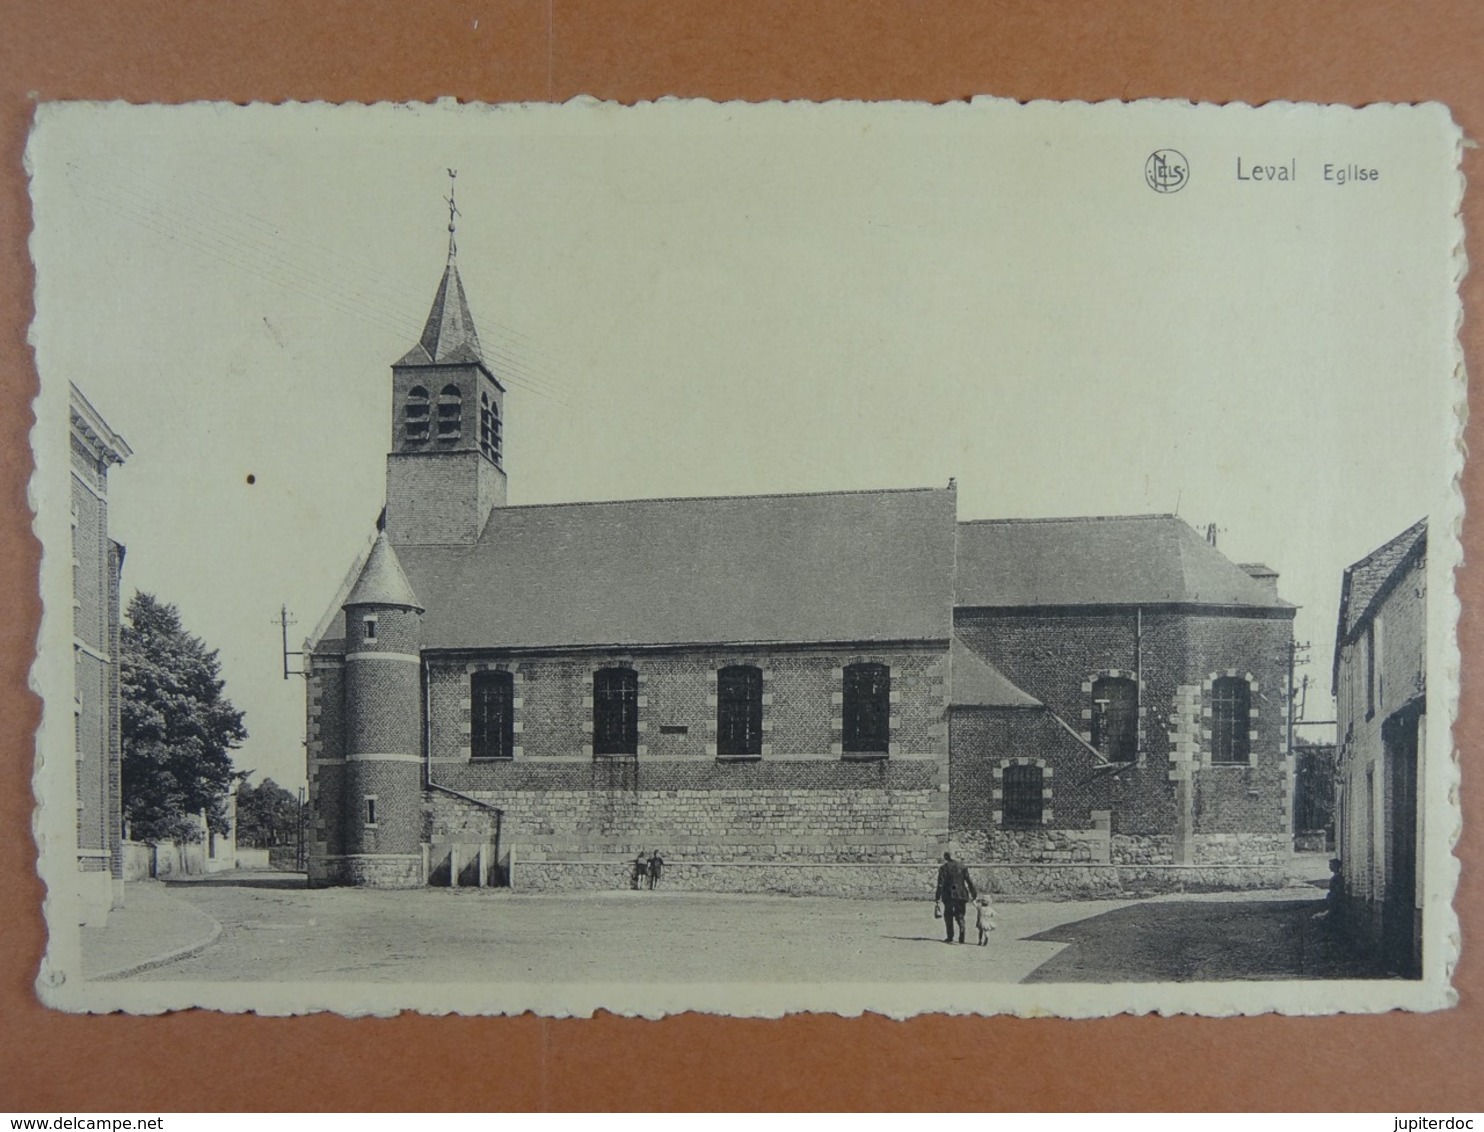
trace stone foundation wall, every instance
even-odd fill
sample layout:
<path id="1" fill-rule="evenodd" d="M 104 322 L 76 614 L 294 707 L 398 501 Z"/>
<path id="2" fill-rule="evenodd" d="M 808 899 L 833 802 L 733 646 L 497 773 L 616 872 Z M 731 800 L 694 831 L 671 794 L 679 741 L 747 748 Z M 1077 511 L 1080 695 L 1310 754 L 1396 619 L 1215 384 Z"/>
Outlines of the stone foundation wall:
<path id="1" fill-rule="evenodd" d="M 1006 896 L 1044 899 L 1122 898 L 1162 893 L 1279 888 L 1286 882 L 1286 868 L 1277 865 L 1219 866 L 1048 864 L 970 864 L 970 873 L 981 890 Z M 794 862 L 744 863 L 709 861 L 668 861 L 659 887 L 663 890 L 883 899 L 931 900 L 937 872 L 937 863 L 845 864 Z M 511 872 L 515 891 L 538 892 L 615 891 L 631 888 L 631 862 L 614 860 L 518 861 Z"/>
<path id="2" fill-rule="evenodd" d="M 1000 863 L 1083 863 L 1125 866 L 1174 866 L 1174 837 L 1167 835 L 1109 835 L 1105 830 L 1046 829 L 1040 830 L 1000 830 L 957 832 L 953 839 L 969 857 Z M 1230 866 L 1241 867 L 1286 866 L 1292 855 L 1291 839 L 1285 834 L 1241 833 L 1233 834 L 1198 834 L 1193 837 L 1194 866 Z"/>
<path id="3" fill-rule="evenodd" d="M 1213 833 L 1194 835 L 1194 865 L 1226 864 L 1237 865 L 1284 865 L 1292 858 L 1293 846 L 1291 835 L 1284 833 Z"/>
<path id="4" fill-rule="evenodd" d="M 328 863 L 330 870 L 338 873 L 340 879 L 326 882 L 380 888 L 409 888 L 422 886 L 425 882 L 422 856 L 415 858 L 389 857 L 377 859 L 363 857 L 342 859 Z"/>
<path id="5" fill-rule="evenodd" d="M 730 861 L 907 862 L 931 859 L 947 834 L 942 793 L 933 787 L 937 763 L 888 764 L 865 766 L 826 764 L 823 770 L 873 784 L 801 790 L 784 783 L 689 789 L 574 789 L 470 791 L 473 796 L 504 810 L 500 847 L 514 849 L 523 861 L 632 857 L 640 851 L 700 859 Z M 453 831 L 467 811 L 467 803 L 435 793 L 428 797 L 434 831 Z M 767 773 L 765 765 L 738 768 L 744 778 L 774 777 L 781 770 L 804 776 L 811 767 L 797 764 Z"/>
<path id="6" fill-rule="evenodd" d="M 960 832 L 954 835 L 954 840 L 968 857 L 992 861 L 996 863 L 1045 862 L 1072 863 L 1108 863 L 1108 833 L 1104 830 L 1077 830 L 1049 828 L 1029 830 L 1016 829 Z"/>
<path id="7" fill-rule="evenodd" d="M 1175 861 L 1175 838 L 1171 835 L 1128 835 L 1121 834 L 1112 836 L 1110 850 L 1111 863 L 1123 865 L 1173 865 Z"/>

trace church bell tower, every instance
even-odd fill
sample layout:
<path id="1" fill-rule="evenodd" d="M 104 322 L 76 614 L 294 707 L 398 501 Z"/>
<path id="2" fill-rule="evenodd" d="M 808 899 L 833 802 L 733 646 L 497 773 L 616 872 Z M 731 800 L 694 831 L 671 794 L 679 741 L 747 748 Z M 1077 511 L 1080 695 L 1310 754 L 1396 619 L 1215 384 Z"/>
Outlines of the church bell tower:
<path id="1" fill-rule="evenodd" d="M 485 363 L 458 270 L 455 232 L 457 211 L 451 192 L 448 255 L 445 270 L 419 341 L 393 366 L 392 437 L 388 458 L 386 532 L 393 545 L 466 544 L 476 541 L 492 509 L 506 502 L 506 480 L 502 454 L 505 389 Z"/>

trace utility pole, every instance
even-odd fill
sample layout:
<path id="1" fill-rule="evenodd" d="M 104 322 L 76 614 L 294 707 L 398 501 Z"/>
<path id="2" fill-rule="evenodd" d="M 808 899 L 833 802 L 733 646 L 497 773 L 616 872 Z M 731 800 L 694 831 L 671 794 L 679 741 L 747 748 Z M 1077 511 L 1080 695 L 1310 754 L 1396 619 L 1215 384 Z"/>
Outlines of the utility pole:
<path id="1" fill-rule="evenodd" d="M 299 651 L 290 651 L 288 645 L 288 628 L 298 622 L 290 616 L 285 604 L 281 606 L 280 616 L 270 622 L 281 627 L 282 655 L 282 667 L 283 679 L 287 680 L 294 675 L 303 675 L 302 665 L 299 671 L 293 671 L 290 667 L 290 657 L 302 657 L 303 653 Z"/>
<path id="2" fill-rule="evenodd" d="M 1292 756 L 1294 749 L 1296 714 L 1300 704 L 1299 690 L 1296 684 L 1296 670 L 1298 666 L 1309 663 L 1308 653 L 1311 648 L 1311 641 L 1299 642 L 1291 639 L 1288 644 L 1288 700 L 1286 750 L 1288 755 Z M 1304 686 L 1306 692 L 1308 679 L 1305 675 Z"/>

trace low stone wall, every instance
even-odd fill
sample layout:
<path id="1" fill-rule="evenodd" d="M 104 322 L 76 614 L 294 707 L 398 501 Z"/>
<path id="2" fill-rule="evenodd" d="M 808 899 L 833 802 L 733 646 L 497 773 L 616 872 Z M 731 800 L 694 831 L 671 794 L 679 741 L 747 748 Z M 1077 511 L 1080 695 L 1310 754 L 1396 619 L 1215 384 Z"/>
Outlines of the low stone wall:
<path id="1" fill-rule="evenodd" d="M 1046 828 L 1027 830 L 1021 829 L 957 832 L 953 837 L 966 856 L 992 859 L 998 863 L 1047 862 L 1070 863 L 1108 863 L 1109 849 L 1109 836 L 1106 830 Z"/>
<path id="2" fill-rule="evenodd" d="M 1175 866 L 1175 839 L 1170 835 L 1109 834 L 1106 830 L 1048 828 L 1028 830 L 955 831 L 954 839 L 966 855 L 1008 864 L 1110 864 L 1120 866 Z M 1284 866 L 1292 856 L 1292 838 L 1286 833 L 1197 833 L 1192 837 L 1193 866 Z"/>
<path id="3" fill-rule="evenodd" d="M 1284 833 L 1197 833 L 1193 839 L 1194 862 L 1197 866 L 1211 864 L 1256 865 L 1283 865 L 1292 857 L 1293 843 L 1291 834 Z"/>
<path id="4" fill-rule="evenodd" d="M 1089 865 L 1026 864 L 1022 865 L 970 867 L 979 884 L 991 893 L 1049 899 L 1117 898 L 1171 893 L 1282 888 L 1288 879 L 1286 865 Z"/>
<path id="5" fill-rule="evenodd" d="M 345 885 L 384 888 L 407 888 L 420 887 L 425 883 L 424 863 L 421 857 L 415 858 L 388 855 L 378 858 L 364 857 L 313 858 L 310 862 L 308 882 L 311 888 Z"/>
<path id="6" fill-rule="evenodd" d="M 1115 834 L 1110 837 L 1110 855 L 1112 863 L 1122 865 L 1174 865 L 1174 838 L 1170 835 L 1147 835 Z"/>
<path id="7" fill-rule="evenodd" d="M 969 863 L 970 872 L 979 888 L 995 894 L 1041 899 L 1117 898 L 1173 892 L 1281 888 L 1287 880 L 1284 865 L 1207 866 L 1067 864 L 1063 863 Z M 666 890 L 869 898 L 931 899 L 938 863 L 892 864 L 676 861 L 667 863 L 659 887 Z M 584 860 L 554 861 L 517 861 L 511 880 L 516 892 L 560 892 L 619 890 L 631 888 L 632 862 Z"/>
<path id="8" fill-rule="evenodd" d="M 125 881 L 185 875 L 203 875 L 206 871 L 205 849 L 200 843 L 184 843 L 171 841 L 156 844 L 136 842 L 123 842 L 123 864 Z"/>

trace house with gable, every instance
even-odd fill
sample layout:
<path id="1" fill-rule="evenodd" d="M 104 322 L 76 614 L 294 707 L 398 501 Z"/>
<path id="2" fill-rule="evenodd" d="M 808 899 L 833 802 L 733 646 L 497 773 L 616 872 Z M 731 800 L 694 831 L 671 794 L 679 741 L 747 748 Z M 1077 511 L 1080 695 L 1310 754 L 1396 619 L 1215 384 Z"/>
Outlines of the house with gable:
<path id="1" fill-rule="evenodd" d="M 955 846 L 1002 891 L 1269 884 L 1281 879 L 1289 847 L 1291 776 L 1286 748 L 1286 668 L 1294 607 L 1278 599 L 1273 571 L 1234 565 L 1175 516 L 961 523 L 954 487 L 507 506 L 503 444 L 505 389 L 481 350 L 450 242 L 450 256 L 419 343 L 392 367 L 393 414 L 383 519 L 306 646 L 312 884 L 511 884 L 522 889 L 622 888 L 636 853 L 664 852 L 667 885 L 717 890 L 909 895 L 929 891 L 941 852 Z"/>
<path id="2" fill-rule="evenodd" d="M 1426 771 L 1426 597 L 1427 523 L 1423 519 L 1351 565 L 1343 574 L 1333 673 L 1338 738 L 1336 845 L 1340 861 L 1343 897 L 1339 911 L 1349 935 L 1362 950 L 1401 975 L 1421 976 L 1423 881 L 1421 784 Z"/>

